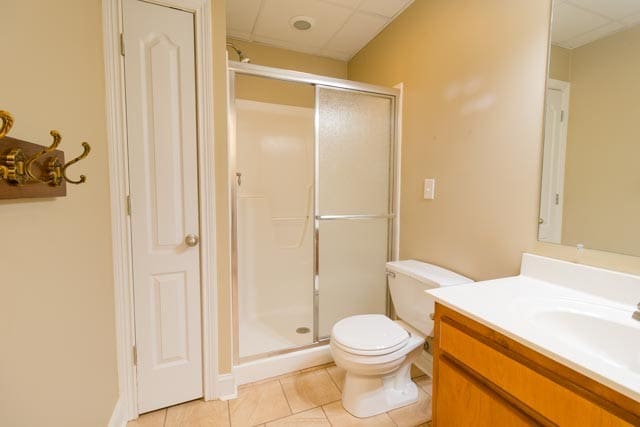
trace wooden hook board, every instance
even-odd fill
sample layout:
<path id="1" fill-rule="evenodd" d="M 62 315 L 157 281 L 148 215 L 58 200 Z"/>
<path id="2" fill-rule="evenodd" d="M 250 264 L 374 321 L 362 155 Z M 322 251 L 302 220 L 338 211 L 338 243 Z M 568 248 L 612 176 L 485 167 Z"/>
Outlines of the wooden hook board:
<path id="1" fill-rule="evenodd" d="M 0 200 L 5 199 L 38 198 L 66 197 L 66 182 L 63 181 L 60 186 L 52 186 L 44 183 L 32 182 L 22 185 L 14 185 L 4 182 L 0 182 Z M 6 136 L 0 139 L 0 156 L 5 156 L 12 148 L 21 148 L 26 156 L 32 156 L 44 148 L 43 146 L 14 138 Z M 60 150 L 55 150 L 40 159 L 34 163 L 33 170 L 39 174 L 46 175 L 47 171 L 45 162 L 52 157 L 57 157 L 64 165 L 64 152 Z"/>

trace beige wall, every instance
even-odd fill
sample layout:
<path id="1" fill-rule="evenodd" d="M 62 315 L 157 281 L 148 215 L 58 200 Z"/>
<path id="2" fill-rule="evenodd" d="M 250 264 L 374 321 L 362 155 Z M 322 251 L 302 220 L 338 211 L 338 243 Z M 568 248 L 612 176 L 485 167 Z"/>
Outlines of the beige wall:
<path id="1" fill-rule="evenodd" d="M 237 99 L 241 99 L 268 103 L 310 108 L 314 108 L 315 104 L 315 89 L 313 85 L 283 81 L 252 76 L 240 75 L 236 75 L 234 91 Z"/>
<path id="2" fill-rule="evenodd" d="M 531 249 L 535 243 L 539 183 L 540 157 L 550 2 L 505 1 L 429 0 L 414 3 L 349 63 L 349 79 L 390 86 L 403 81 L 405 85 L 403 120 L 401 223 L 401 257 L 421 259 L 445 266 L 475 279 L 486 279 L 518 273 L 521 252 Z M 436 178 L 436 198 L 432 201 L 422 200 L 422 185 L 425 178 Z"/>
<path id="3" fill-rule="evenodd" d="M 586 249 L 581 252 L 577 251 L 575 247 L 540 242 L 536 242 L 535 246 L 532 251 L 532 253 L 550 257 L 599 267 L 633 274 L 640 275 L 640 257 L 624 255 L 615 253 Z"/>
<path id="4" fill-rule="evenodd" d="M 311 73 L 338 78 L 347 78 L 348 71 L 346 62 L 334 59 L 302 53 L 269 46 L 258 43 L 242 41 L 237 39 L 229 38 L 232 43 L 246 55 L 250 58 L 252 64 L 268 66 Z M 237 55 L 230 48 L 229 55 L 229 60 L 238 60 Z"/>
<path id="5" fill-rule="evenodd" d="M 16 121 L 10 136 L 48 145 L 50 141 L 49 130 L 58 129 L 63 137 L 62 147 L 68 159 L 81 153 L 81 141 L 88 141 L 93 148 L 89 158 L 68 170 L 72 176 L 87 175 L 87 183 L 79 186 L 68 186 L 68 197 L 54 199 L 28 199 L 0 202 L 0 225 L 3 247 L 0 265 L 2 269 L 0 307 L 0 420 L 1 426 L 106 427 L 118 397 L 114 326 L 114 312 L 103 64 L 101 10 L 100 1 L 72 0 L 49 1 L 23 0 L 2 2 L 0 33 L 3 61 L 0 83 L 0 108 L 12 112 Z"/>
<path id="6" fill-rule="evenodd" d="M 588 247 L 640 256 L 640 121 L 640 81 L 640 26 L 597 41 L 571 51 L 571 92 L 569 113 L 565 181 L 562 244 L 573 245 L 581 243 Z"/>
<path id="7" fill-rule="evenodd" d="M 552 45 L 550 51 L 549 78 L 568 82 L 571 81 L 571 50 L 563 48 L 558 46 Z"/>
<path id="8" fill-rule="evenodd" d="M 226 27 L 225 18 L 225 0 L 214 0 L 213 4 L 215 104 L 214 119 L 215 133 L 217 225 L 217 246 L 219 314 L 219 369 L 221 373 L 230 372 L 232 364 L 231 355 L 232 341 L 230 253 L 228 171 L 226 87 L 225 40 Z M 347 64 L 344 62 L 238 40 L 233 40 L 234 44 L 251 58 L 253 64 L 263 65 L 342 78 L 347 77 Z M 237 59 L 234 52 L 230 51 L 229 56 L 231 60 Z"/>
<path id="9" fill-rule="evenodd" d="M 236 47 L 251 58 L 253 64 L 263 65 L 306 72 L 339 78 L 347 78 L 347 62 L 275 48 L 255 43 L 244 42 L 240 40 L 230 39 Z M 238 76 L 234 89 L 237 97 L 257 101 L 305 107 L 313 108 L 315 104 L 315 91 L 312 85 L 295 83 L 249 76 Z M 238 59 L 234 51 L 230 50 L 230 60 Z"/>

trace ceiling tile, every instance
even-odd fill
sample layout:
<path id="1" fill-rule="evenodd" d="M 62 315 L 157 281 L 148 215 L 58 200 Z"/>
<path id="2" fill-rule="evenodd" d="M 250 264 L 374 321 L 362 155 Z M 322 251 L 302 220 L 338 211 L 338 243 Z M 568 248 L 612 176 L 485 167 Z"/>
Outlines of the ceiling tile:
<path id="1" fill-rule="evenodd" d="M 353 9 L 356 9 L 363 0 L 321 0 L 324 2 L 346 7 Z"/>
<path id="2" fill-rule="evenodd" d="M 414 0 L 365 0 L 360 7 L 360 11 L 361 10 L 368 12 L 374 13 L 390 18 L 394 16 L 403 9 Z"/>
<path id="3" fill-rule="evenodd" d="M 600 14 L 613 20 L 619 20 L 636 13 L 640 12 L 640 1 L 636 0 L 566 0 L 568 2 Z"/>
<path id="4" fill-rule="evenodd" d="M 228 38 L 241 39 L 239 40 L 251 41 L 251 33 L 233 30 L 234 29 L 227 29 L 227 34 L 226 34 Z"/>
<path id="5" fill-rule="evenodd" d="M 389 20 L 379 16 L 358 12 L 351 17 L 346 24 L 331 40 L 324 48 L 331 51 L 346 52 L 351 52 L 351 56 L 361 49 L 387 25 Z"/>
<path id="6" fill-rule="evenodd" d="M 350 53 L 335 51 L 330 50 L 326 49 L 322 49 L 322 50 L 318 52 L 319 55 L 336 59 L 343 61 L 348 61 L 353 55 Z"/>
<path id="7" fill-rule="evenodd" d="M 319 48 L 306 45 L 300 43 L 290 42 L 263 36 L 254 36 L 254 41 L 260 43 L 285 49 L 304 53 L 313 54 L 318 54 Z M 249 57 L 251 52 L 247 51 Z"/>
<path id="8" fill-rule="evenodd" d="M 554 9 L 552 41 L 558 44 L 575 38 L 581 35 L 610 23 L 607 19 L 569 4 L 565 3 L 558 3 Z"/>
<path id="9" fill-rule="evenodd" d="M 226 2 L 227 12 L 227 28 L 239 32 L 250 33 L 252 30 L 258 14 L 262 0 L 234 0 Z"/>
<path id="10" fill-rule="evenodd" d="M 623 29 L 625 25 L 615 22 L 609 24 L 589 32 L 567 41 L 563 43 L 565 47 L 571 49 L 579 47 L 587 44 L 610 35 Z"/>
<path id="11" fill-rule="evenodd" d="M 316 0 L 264 0 L 262 8 L 255 27 L 255 37 L 265 37 L 303 46 L 320 48 L 337 32 L 352 13 L 353 10 Z M 306 31 L 300 31 L 291 27 L 289 20 L 293 17 L 300 15 L 308 16 L 314 19 L 314 26 Z"/>

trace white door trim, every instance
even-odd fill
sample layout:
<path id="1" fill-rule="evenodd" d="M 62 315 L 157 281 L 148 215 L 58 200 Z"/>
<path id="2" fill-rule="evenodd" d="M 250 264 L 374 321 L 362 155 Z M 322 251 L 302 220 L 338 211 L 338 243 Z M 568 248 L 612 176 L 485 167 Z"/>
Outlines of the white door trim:
<path id="1" fill-rule="evenodd" d="M 129 188 L 124 89 L 124 63 L 120 51 L 120 34 L 122 27 L 122 17 L 120 0 L 102 0 L 102 10 L 105 66 L 106 107 L 111 201 L 113 265 L 119 395 L 128 420 L 138 417 L 136 382 L 136 375 L 132 351 L 135 341 L 133 314 L 133 289 L 129 219 L 125 203 Z M 205 401 L 217 397 L 218 355 L 216 259 L 215 254 L 215 207 L 213 105 L 213 57 L 211 0 L 144 0 L 159 5 L 177 8 L 193 14 L 195 24 L 198 137 L 199 199 L 200 228 L 203 371 L 203 387 Z"/>

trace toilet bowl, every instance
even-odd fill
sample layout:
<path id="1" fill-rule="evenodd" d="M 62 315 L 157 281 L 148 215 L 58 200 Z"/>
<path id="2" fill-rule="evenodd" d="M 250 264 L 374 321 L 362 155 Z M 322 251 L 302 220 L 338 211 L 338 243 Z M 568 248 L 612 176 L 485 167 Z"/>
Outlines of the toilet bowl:
<path id="1" fill-rule="evenodd" d="M 395 321 L 384 315 L 378 314 L 357 315 L 342 319 L 333 326 L 330 343 L 330 349 L 336 365 L 344 369 L 346 373 L 342 394 L 343 407 L 354 416 L 363 418 L 372 416 L 416 402 L 418 398 L 418 388 L 411 378 L 411 367 L 418 357 L 431 357 L 422 351 L 426 338 L 433 332 L 433 321 L 430 316 L 434 310 L 434 299 L 424 291 L 436 287 L 472 283 L 470 279 L 436 266 L 413 260 L 387 263 L 390 293 L 399 320 Z"/>

